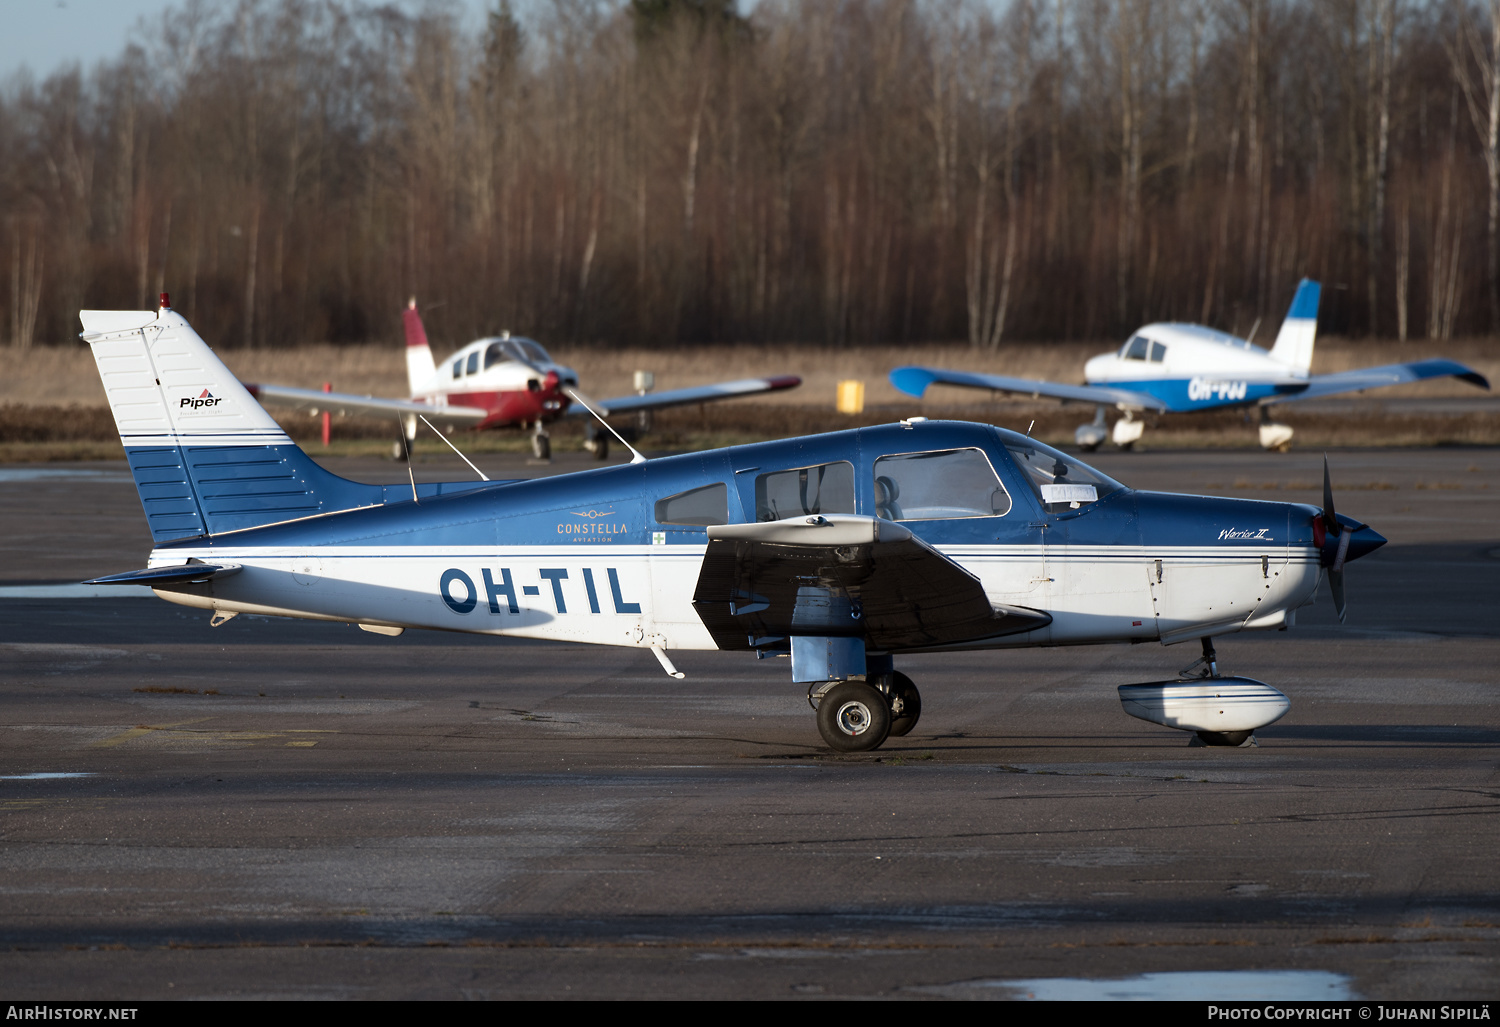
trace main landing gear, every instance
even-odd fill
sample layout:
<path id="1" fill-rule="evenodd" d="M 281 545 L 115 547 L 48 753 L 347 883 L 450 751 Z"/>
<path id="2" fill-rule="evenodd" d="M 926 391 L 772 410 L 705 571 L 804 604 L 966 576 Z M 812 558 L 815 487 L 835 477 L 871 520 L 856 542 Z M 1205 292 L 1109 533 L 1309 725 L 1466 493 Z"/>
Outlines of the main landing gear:
<path id="1" fill-rule="evenodd" d="M 393 460 L 397 462 L 409 462 L 416 435 L 416 426 L 417 420 L 415 415 L 406 415 L 398 418 L 399 429 L 397 438 L 393 444 L 391 451 Z"/>
<path id="2" fill-rule="evenodd" d="M 585 426 L 583 448 L 601 461 L 607 459 L 609 448 L 609 436 L 594 423 L 590 423 Z"/>
<path id="3" fill-rule="evenodd" d="M 920 693 L 908 676 L 892 670 L 881 673 L 867 673 L 865 680 L 854 679 L 813 683 L 809 689 L 809 701 L 816 711 L 819 732 L 830 747 L 841 752 L 863 752 L 878 748 L 889 736 L 903 737 L 916 726 L 921 712 Z"/>

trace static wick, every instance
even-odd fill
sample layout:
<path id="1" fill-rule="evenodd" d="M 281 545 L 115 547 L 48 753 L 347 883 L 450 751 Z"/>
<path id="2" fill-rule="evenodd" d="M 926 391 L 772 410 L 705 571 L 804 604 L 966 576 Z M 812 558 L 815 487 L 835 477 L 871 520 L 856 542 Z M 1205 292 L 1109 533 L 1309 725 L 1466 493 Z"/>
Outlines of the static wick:
<path id="1" fill-rule="evenodd" d="M 1027 430 L 1026 435 L 1029 438 L 1035 423 L 1035 419 L 1032 419 L 1029 425 Z"/>

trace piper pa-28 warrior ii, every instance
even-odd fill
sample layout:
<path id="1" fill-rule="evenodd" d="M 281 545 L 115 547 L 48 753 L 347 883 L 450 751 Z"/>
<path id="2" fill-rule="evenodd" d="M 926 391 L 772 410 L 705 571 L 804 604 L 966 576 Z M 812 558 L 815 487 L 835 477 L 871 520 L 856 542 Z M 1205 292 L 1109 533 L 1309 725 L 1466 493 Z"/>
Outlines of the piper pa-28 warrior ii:
<path id="1" fill-rule="evenodd" d="M 96 359 L 155 543 L 147 567 L 91 583 L 147 585 L 169 602 L 211 611 L 213 624 L 242 613 L 353 623 L 386 636 L 418 628 L 645 648 L 675 677 L 670 650 L 729 650 L 788 657 L 793 683 L 807 689 L 823 739 L 838 751 L 869 750 L 914 728 L 922 711 L 919 691 L 896 665 L 907 654 L 974 649 L 1202 640 L 1203 658 L 1176 679 L 1126 685 L 1119 690 L 1126 712 L 1222 744 L 1244 744 L 1288 709 L 1288 697 L 1261 681 L 1219 675 L 1211 638 L 1235 631 L 1289 627 L 1325 575 L 1342 618 L 1344 565 L 1385 543 L 1371 528 L 1334 511 L 1326 470 L 1324 506 L 1140 492 L 1026 436 L 987 425 L 922 420 L 667 457 L 538 479 L 391 486 L 354 483 L 323 469 L 292 443 L 179 314 L 164 308 L 157 312 L 83 311 L 84 335 Z"/>
<path id="2" fill-rule="evenodd" d="M 1085 386 L 925 367 L 899 367 L 889 374 L 894 387 L 918 398 L 934 383 L 1096 404 L 1095 420 L 1076 429 L 1075 442 L 1084 451 L 1093 451 L 1107 439 L 1129 450 L 1145 431 L 1135 413 L 1190 412 L 1224 408 L 1259 406 L 1261 417 L 1259 436 L 1264 449 L 1288 451 L 1294 430 L 1269 418 L 1274 405 L 1452 375 L 1487 390 L 1490 384 L 1482 375 L 1455 361 L 1438 358 L 1315 376 L 1310 375 L 1320 295 L 1320 283 L 1303 279 L 1271 350 L 1267 351 L 1244 339 L 1197 324 L 1157 323 L 1140 328 L 1117 352 L 1098 355 L 1085 363 Z M 1110 430 L 1105 421 L 1106 408 L 1116 407 L 1124 413 Z"/>
<path id="3" fill-rule="evenodd" d="M 533 453 L 540 459 L 550 458 L 550 438 L 545 427 L 563 416 L 588 416 L 588 407 L 605 417 L 650 411 L 791 388 L 801 385 L 801 378 L 789 375 L 746 379 L 655 393 L 647 392 L 596 402 L 581 392 L 575 370 L 557 363 L 536 341 L 508 334 L 476 340 L 448 357 L 440 368 L 436 364 L 414 298 L 403 313 L 410 400 L 362 396 L 266 384 L 245 385 L 259 401 L 319 412 L 393 416 L 400 418 L 406 442 L 397 441 L 393 454 L 401 459 L 416 436 L 418 417 L 437 424 L 478 429 L 509 428 L 531 429 Z M 597 432 L 591 420 L 585 430 L 585 446 L 601 460 L 608 456 L 608 434 Z"/>

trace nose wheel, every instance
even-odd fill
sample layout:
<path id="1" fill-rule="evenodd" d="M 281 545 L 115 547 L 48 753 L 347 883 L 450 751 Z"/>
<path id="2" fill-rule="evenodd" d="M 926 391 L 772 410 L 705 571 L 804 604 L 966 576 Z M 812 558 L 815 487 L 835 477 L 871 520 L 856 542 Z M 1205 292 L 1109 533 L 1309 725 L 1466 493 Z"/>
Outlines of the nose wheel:
<path id="1" fill-rule="evenodd" d="M 550 448 L 550 437 L 539 419 L 535 424 L 531 440 L 531 446 L 534 458 L 538 460 L 550 460 L 551 455 Z"/>

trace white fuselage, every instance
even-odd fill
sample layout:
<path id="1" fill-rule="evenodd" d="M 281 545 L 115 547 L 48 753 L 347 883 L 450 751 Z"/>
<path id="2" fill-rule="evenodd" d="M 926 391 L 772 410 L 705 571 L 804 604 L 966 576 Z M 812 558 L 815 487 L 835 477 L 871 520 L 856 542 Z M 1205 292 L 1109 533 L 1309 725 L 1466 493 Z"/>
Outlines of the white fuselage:
<path id="1" fill-rule="evenodd" d="M 577 385 L 577 373 L 572 369 L 555 362 L 541 346 L 527 338 L 495 337 L 476 340 L 437 364 L 429 378 L 412 381 L 412 398 L 437 405 L 476 406 L 491 409 L 518 402 L 528 410 L 534 406 L 554 414 L 567 406 L 566 400 L 556 394 L 556 383 Z"/>
<path id="2" fill-rule="evenodd" d="M 1167 379 L 1190 379 L 1195 377 L 1229 379 L 1268 384 L 1287 384 L 1305 381 L 1308 374 L 1274 359 L 1268 351 L 1237 337 L 1198 325 L 1174 323 L 1157 323 L 1140 328 L 1118 351 L 1094 356 L 1085 364 L 1085 379 L 1091 384 L 1116 384 Z"/>
<path id="3" fill-rule="evenodd" d="M 157 590 L 168 601 L 207 609 L 588 643 L 682 649 L 718 648 L 691 604 L 705 549 L 703 545 L 616 546 L 576 535 L 556 546 L 403 548 L 324 546 L 299 550 L 236 549 L 230 536 L 200 550 L 174 547 L 163 565 L 191 558 L 240 564 L 243 571 L 202 584 Z M 1311 600 L 1321 574 L 1315 549 L 1268 543 L 1265 547 L 939 546 L 938 550 L 979 578 L 993 603 L 1048 610 L 1053 623 L 1034 631 L 985 643 L 986 647 L 1178 640 L 1292 623 L 1290 613 Z"/>

